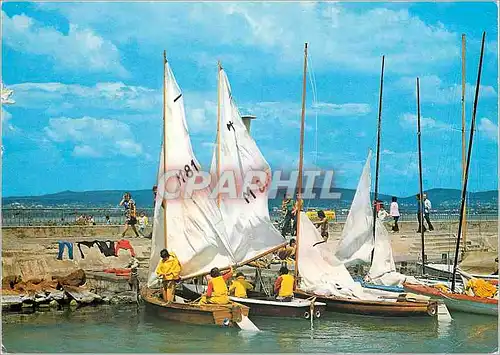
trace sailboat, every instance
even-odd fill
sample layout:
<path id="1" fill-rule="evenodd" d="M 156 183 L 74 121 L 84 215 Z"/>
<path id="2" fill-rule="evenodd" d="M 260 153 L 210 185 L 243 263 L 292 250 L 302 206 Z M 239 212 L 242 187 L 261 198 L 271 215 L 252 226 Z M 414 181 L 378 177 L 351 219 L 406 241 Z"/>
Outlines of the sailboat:
<path id="1" fill-rule="evenodd" d="M 159 260 L 160 251 L 165 248 L 177 255 L 182 267 L 181 278 L 186 279 L 207 274 L 212 267 L 227 268 L 237 263 L 230 250 L 219 210 L 213 200 L 209 198 L 209 189 L 196 190 L 188 197 L 186 187 L 191 179 L 196 179 L 200 166 L 193 152 L 186 123 L 182 94 L 164 52 L 164 86 L 163 90 L 164 108 L 163 113 L 164 119 L 163 140 L 158 173 L 158 192 L 155 204 L 154 219 L 148 283 L 141 291 L 141 295 L 147 306 L 166 319 L 196 324 L 209 324 L 225 326 L 234 326 L 247 323 L 249 308 L 236 302 L 226 305 L 203 305 L 188 302 L 178 295 L 172 303 L 165 302 L 160 296 L 159 281 L 155 273 Z M 166 193 L 179 192 L 179 197 L 168 200 Z"/>
<path id="2" fill-rule="evenodd" d="M 327 303 L 327 310 L 332 311 L 367 315 L 390 316 L 437 316 L 437 303 L 428 299 L 430 298 L 403 294 L 394 296 L 392 293 L 378 290 L 364 289 L 361 284 L 354 281 L 343 263 L 337 257 L 331 243 L 320 243 L 324 240 L 305 213 L 301 211 L 298 218 L 296 243 L 297 247 L 295 266 L 296 277 L 300 280 L 295 294 L 301 298 L 316 297 L 319 301 Z M 307 65 L 307 43 L 305 44 L 304 61 L 301 127 L 299 158 L 298 188 L 301 192 L 302 186 L 303 152 L 304 138 L 305 104 Z M 369 171 L 369 158 L 360 182 L 361 186 L 368 184 L 368 193 L 365 188 L 357 191 L 357 198 L 355 202 L 363 200 L 362 194 L 366 194 L 369 202 L 369 175 L 365 174 Z M 361 245 L 351 249 L 347 246 L 352 251 L 361 250 Z M 372 216 L 365 216 L 367 224 Z M 365 233 L 365 229 L 361 228 L 361 233 Z M 369 234 L 367 239 L 372 238 Z"/>
<path id="3" fill-rule="evenodd" d="M 460 243 L 465 213 L 465 201 L 467 189 L 468 175 L 471 156 L 477 109 L 484 50 L 485 37 L 486 33 L 483 32 L 478 74 L 475 93 L 474 103 L 469 140 L 468 151 L 462 190 L 460 216 L 458 227 L 457 240 L 452 278 L 451 290 L 445 290 L 427 286 L 413 284 L 409 282 L 404 284 L 404 288 L 410 292 L 414 292 L 440 299 L 445 303 L 450 310 L 471 313 L 498 316 L 498 287 L 496 293 L 493 297 L 481 297 L 474 295 L 459 293 L 455 291 L 456 281 L 455 277 L 458 270 L 458 258 L 460 250 Z"/>
<path id="4" fill-rule="evenodd" d="M 248 262 L 261 258 L 286 245 L 281 233 L 276 229 L 270 220 L 268 203 L 268 194 L 271 183 L 271 169 L 254 140 L 245 126 L 232 94 L 229 79 L 219 62 L 218 69 L 218 109 L 217 142 L 214 148 L 211 170 L 211 175 L 216 177 L 213 187 L 223 185 L 227 175 L 236 182 L 238 196 L 227 194 L 220 195 L 217 200 L 227 234 L 229 238 L 228 245 L 236 259 Z M 324 311 L 326 304 L 311 300 L 295 299 L 290 302 L 280 302 L 267 295 L 258 297 L 248 294 L 252 297 L 242 298 L 231 296 L 231 300 L 250 307 L 249 315 L 308 318 L 314 316 L 318 319 Z M 195 296 L 205 288 L 198 285 L 185 285 Z"/>
<path id="5" fill-rule="evenodd" d="M 498 255 L 497 251 L 475 251 L 467 250 L 467 243 L 466 239 L 467 233 L 467 225 L 466 220 L 467 216 L 465 203 L 464 207 L 463 226 L 462 228 L 463 232 L 463 257 L 460 265 L 457 271 L 461 277 L 469 278 L 471 277 L 484 279 L 493 284 L 498 284 L 498 275 L 493 273 L 498 270 L 498 266 L 494 261 Z M 462 184 L 465 178 L 466 160 L 466 131 L 465 108 L 465 101 L 466 79 L 465 75 L 466 65 L 465 59 L 466 53 L 466 36 L 462 33 L 462 83 L 461 102 L 462 124 Z M 449 259 L 444 263 L 426 263 L 425 266 L 427 273 L 443 279 L 450 280 L 453 273 L 453 266 Z"/>

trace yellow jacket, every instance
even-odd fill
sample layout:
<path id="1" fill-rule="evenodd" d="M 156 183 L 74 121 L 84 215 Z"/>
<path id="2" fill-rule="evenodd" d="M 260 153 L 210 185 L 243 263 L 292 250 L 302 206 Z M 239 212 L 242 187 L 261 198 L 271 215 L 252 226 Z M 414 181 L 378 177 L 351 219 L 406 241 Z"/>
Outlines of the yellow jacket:
<path id="1" fill-rule="evenodd" d="M 469 280 L 466 286 L 466 291 L 472 289 L 473 292 L 475 296 L 485 298 L 489 298 L 494 296 L 497 291 L 497 287 L 493 285 L 482 279 L 474 279 L 474 278 Z"/>
<path id="2" fill-rule="evenodd" d="M 234 296 L 237 297 L 243 298 L 247 298 L 247 292 L 245 291 L 253 289 L 253 286 L 242 277 L 240 277 L 235 280 L 233 280 L 231 285 L 229 289 L 229 293 L 232 294 L 234 293 Z"/>
<path id="3" fill-rule="evenodd" d="M 156 269 L 156 274 L 161 277 L 165 280 L 176 280 L 180 278 L 181 267 L 180 263 L 175 254 L 171 253 L 169 257 L 165 262 L 161 259 Z"/>
<path id="4" fill-rule="evenodd" d="M 283 297 L 292 297 L 293 295 L 294 290 L 295 286 L 295 281 L 294 276 L 293 276 L 289 274 L 285 274 L 280 276 L 279 276 L 274 285 L 275 292 L 278 292 L 278 296 Z"/>

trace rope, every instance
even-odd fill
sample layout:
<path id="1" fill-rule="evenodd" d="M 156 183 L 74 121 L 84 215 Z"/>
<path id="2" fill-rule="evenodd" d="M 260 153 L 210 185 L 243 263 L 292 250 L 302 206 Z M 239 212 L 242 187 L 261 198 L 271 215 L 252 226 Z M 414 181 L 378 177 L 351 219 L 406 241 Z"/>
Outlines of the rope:
<path id="1" fill-rule="evenodd" d="M 315 136 L 313 158 L 313 162 L 315 166 L 317 166 L 318 146 L 318 115 L 317 102 L 318 104 L 317 93 L 316 80 L 312 63 L 312 59 L 310 55 L 308 57 L 308 67 L 309 79 L 312 91 L 312 95 L 313 99 L 312 101 L 312 105 L 315 109 L 314 108 L 315 118 Z M 308 199 L 304 209 L 308 210 L 310 208 L 311 200 L 312 199 Z"/>

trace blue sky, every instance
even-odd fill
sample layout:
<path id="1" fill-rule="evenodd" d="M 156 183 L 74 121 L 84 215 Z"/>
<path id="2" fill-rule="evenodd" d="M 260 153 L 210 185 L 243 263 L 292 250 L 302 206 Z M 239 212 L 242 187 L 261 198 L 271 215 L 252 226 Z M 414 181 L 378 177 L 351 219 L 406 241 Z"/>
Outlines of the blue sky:
<path id="1" fill-rule="evenodd" d="M 4 196 L 52 193 L 64 190 L 136 189 L 149 188 L 154 184 L 161 139 L 162 111 L 162 50 L 167 49 L 167 55 L 185 98 L 187 118 L 195 153 L 204 167 L 209 167 L 216 126 L 216 89 L 217 59 L 221 60 L 230 80 L 233 94 L 242 112 L 255 114 L 259 117 L 252 123 L 252 133 L 272 168 L 289 170 L 296 167 L 299 137 L 303 46 L 307 40 L 310 47 L 310 78 L 314 73 L 315 85 L 308 79 L 305 149 L 306 167 L 335 170 L 335 186 L 355 188 L 368 150 L 375 148 L 381 56 L 386 55 L 381 149 L 380 192 L 406 196 L 418 191 L 415 77 L 421 77 L 421 99 L 424 188 L 445 187 L 460 188 L 461 152 L 461 118 L 460 97 L 461 69 L 461 33 L 467 34 L 467 121 L 470 126 L 482 31 L 487 31 L 487 38 L 469 186 L 472 191 L 496 189 L 498 184 L 498 83 L 497 5 L 493 3 L 240 3 L 225 2 L 217 3 L 9 3 L 2 5 L 2 82 L 13 91 L 16 104 L 2 107 L 3 171 L 2 192 Z"/>

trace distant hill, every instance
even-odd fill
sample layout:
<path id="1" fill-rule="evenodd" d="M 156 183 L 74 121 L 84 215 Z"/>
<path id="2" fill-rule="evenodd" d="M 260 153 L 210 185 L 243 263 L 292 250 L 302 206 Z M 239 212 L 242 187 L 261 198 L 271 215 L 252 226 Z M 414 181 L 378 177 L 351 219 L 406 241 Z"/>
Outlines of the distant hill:
<path id="1" fill-rule="evenodd" d="M 37 196 L 7 197 L 2 199 L 4 207 L 104 207 L 117 207 L 125 191 L 119 190 L 103 190 L 101 191 L 85 191 L 81 192 L 69 191 L 64 191 L 52 194 Z M 332 188 L 330 192 L 337 192 L 341 194 L 340 199 L 329 199 L 325 200 L 319 199 L 320 189 L 315 187 L 312 191 L 316 193 L 316 199 L 305 200 L 306 207 L 332 208 L 341 209 L 349 208 L 355 193 L 355 189 Z M 439 188 L 426 190 L 434 209 L 450 210 L 459 209 L 461 191 L 456 189 L 448 189 Z M 498 190 L 468 193 L 468 206 L 478 209 L 496 210 L 498 203 Z M 139 208 L 152 207 L 153 195 L 151 189 L 145 190 L 134 190 L 130 191 Z M 416 200 L 414 195 L 405 197 L 398 197 L 399 205 L 406 210 L 414 210 L 416 206 Z M 279 188 L 275 199 L 270 199 L 269 208 L 279 207 L 285 191 Z M 379 194 L 379 199 L 383 201 L 388 205 L 391 200 L 391 195 Z"/>

